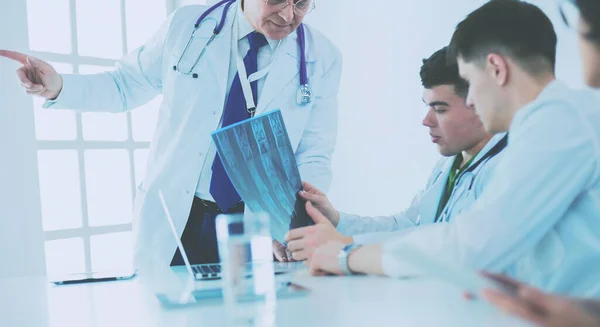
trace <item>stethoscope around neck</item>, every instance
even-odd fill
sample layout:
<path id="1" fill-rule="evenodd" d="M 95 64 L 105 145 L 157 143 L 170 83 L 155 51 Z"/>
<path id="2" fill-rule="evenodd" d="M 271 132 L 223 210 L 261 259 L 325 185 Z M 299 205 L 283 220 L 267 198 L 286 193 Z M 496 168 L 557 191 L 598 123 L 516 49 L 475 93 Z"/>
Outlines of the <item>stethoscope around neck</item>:
<path id="1" fill-rule="evenodd" d="M 231 5 L 235 3 L 238 0 L 223 0 L 206 10 L 198 19 L 194 25 L 194 29 L 184 49 L 177 62 L 173 67 L 173 70 L 181 75 L 190 76 L 195 79 L 198 78 L 198 74 L 193 72 L 206 50 L 221 31 L 224 26 L 226 20 L 226 16 Z M 186 72 L 182 72 L 180 69 L 180 65 L 181 61 L 187 52 L 201 23 L 207 18 L 210 13 L 222 6 L 225 5 L 220 21 L 214 28 L 213 33 L 190 69 Z M 300 49 L 300 85 L 297 94 L 297 103 L 300 105 L 305 105 L 312 102 L 312 92 L 309 88 L 305 49 L 305 36 L 304 25 L 300 24 L 297 29 L 297 42 Z"/>

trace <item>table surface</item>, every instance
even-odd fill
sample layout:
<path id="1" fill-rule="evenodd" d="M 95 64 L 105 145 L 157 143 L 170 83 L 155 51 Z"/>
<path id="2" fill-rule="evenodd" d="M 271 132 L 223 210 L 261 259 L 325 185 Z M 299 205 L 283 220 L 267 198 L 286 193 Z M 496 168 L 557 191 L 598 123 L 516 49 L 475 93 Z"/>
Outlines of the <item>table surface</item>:
<path id="1" fill-rule="evenodd" d="M 309 288 L 311 293 L 302 297 L 277 300 L 275 313 L 277 326 L 293 327 L 298 326 L 436 326 L 501 326 L 506 327 L 527 325 L 502 313 L 481 301 L 466 301 L 459 288 L 436 280 L 425 279 L 400 280 L 371 276 L 333 277 L 311 277 L 305 269 L 291 274 L 278 276 L 278 281 L 287 280 Z M 155 296 L 156 292 L 168 290 L 177 291 L 184 288 L 188 276 L 184 270 L 176 268 L 150 278 L 137 277 L 132 280 L 59 286 L 49 283 L 45 276 L 7 279 L 0 279 L 0 327 L 17 327 L 118 326 L 139 327 L 168 326 L 225 326 L 226 309 L 221 305 L 194 305 L 183 308 L 169 309 L 162 307 Z M 211 288 L 219 285 L 220 281 L 200 281 L 196 283 L 196 288 Z"/>

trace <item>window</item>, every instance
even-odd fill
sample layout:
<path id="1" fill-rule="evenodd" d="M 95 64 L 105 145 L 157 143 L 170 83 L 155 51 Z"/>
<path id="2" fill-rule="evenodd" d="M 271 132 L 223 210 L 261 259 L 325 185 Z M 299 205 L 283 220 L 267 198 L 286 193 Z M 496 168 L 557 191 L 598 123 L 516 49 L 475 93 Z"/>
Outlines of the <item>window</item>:
<path id="1" fill-rule="evenodd" d="M 48 275 L 117 269 L 132 264 L 133 241 L 131 231 L 132 207 L 136 186 L 144 177 L 146 160 L 157 117 L 158 106 L 161 100 L 160 96 L 130 113 L 77 113 L 70 111 L 41 109 L 42 100 L 34 100 L 35 131 L 38 145 L 38 165 L 47 268 Z M 95 73 L 110 70 L 121 56 L 141 45 L 166 20 L 167 0 L 27 0 L 30 48 L 32 54 L 49 62 L 61 73 Z M 48 26 L 53 28 L 48 34 Z"/>

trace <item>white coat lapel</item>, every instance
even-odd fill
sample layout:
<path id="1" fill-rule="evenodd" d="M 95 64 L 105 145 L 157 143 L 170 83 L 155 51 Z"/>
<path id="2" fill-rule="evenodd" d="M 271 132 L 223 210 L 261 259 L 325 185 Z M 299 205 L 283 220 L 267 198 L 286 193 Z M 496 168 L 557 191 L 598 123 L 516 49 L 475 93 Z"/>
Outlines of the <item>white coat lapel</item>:
<path id="1" fill-rule="evenodd" d="M 434 223 L 438 208 L 448 177 L 449 173 L 454 161 L 454 156 L 445 162 L 438 173 L 439 175 L 426 191 L 421 200 L 421 208 L 420 213 L 421 223 L 423 224 Z"/>
<path id="2" fill-rule="evenodd" d="M 217 81 L 219 92 L 220 90 L 219 98 L 225 99 L 229 73 L 231 52 L 231 41 L 233 24 L 236 10 L 234 4 L 229 10 L 225 24 L 222 30 L 207 49 L 206 52 L 210 59 L 210 65 Z M 222 11 L 218 11 L 211 14 L 216 19 L 220 19 Z M 210 29 L 212 33 L 214 27 L 212 24 L 208 24 L 212 27 Z"/>
<path id="3" fill-rule="evenodd" d="M 281 48 L 278 53 L 272 68 L 266 78 L 257 106 L 256 115 L 260 114 L 289 83 L 294 78 L 298 75 L 299 71 L 298 48 L 296 38 L 296 32 L 293 35 L 289 36 L 282 41 Z"/>

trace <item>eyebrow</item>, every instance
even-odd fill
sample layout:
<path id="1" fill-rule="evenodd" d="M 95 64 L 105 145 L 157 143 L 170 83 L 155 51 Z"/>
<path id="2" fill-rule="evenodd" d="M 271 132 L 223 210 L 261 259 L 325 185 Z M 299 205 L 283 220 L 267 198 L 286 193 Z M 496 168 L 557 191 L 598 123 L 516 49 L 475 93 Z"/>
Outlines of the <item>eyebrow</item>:
<path id="1" fill-rule="evenodd" d="M 447 102 L 443 101 L 434 101 L 430 103 L 428 103 L 423 100 L 424 103 L 431 107 L 436 106 L 445 106 L 450 107 L 450 106 Z"/>

